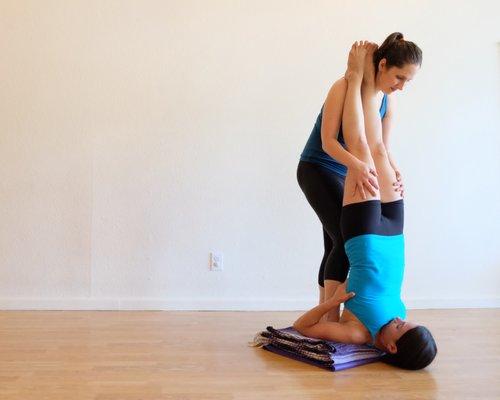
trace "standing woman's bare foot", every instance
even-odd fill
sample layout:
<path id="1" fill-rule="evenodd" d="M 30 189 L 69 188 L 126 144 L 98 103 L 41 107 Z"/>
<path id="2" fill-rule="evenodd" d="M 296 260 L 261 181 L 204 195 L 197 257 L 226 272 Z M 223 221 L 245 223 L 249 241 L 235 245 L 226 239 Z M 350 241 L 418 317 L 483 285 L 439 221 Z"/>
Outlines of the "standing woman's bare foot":
<path id="1" fill-rule="evenodd" d="M 352 46 L 348 58 L 348 66 L 347 70 L 345 74 L 345 78 L 350 82 L 359 82 L 360 84 L 363 78 L 364 71 L 364 67 L 366 56 L 368 49 L 368 41 L 356 41 Z"/>

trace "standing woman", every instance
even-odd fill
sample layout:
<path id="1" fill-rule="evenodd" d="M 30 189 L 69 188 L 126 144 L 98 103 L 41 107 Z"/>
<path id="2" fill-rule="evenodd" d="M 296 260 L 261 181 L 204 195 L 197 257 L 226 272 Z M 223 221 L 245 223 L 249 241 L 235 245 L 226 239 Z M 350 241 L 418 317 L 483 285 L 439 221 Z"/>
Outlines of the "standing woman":
<path id="1" fill-rule="evenodd" d="M 308 201 L 318 216 L 323 226 L 324 252 L 318 275 L 319 291 L 319 304 L 332 297 L 338 285 L 346 280 L 349 269 L 349 263 L 344 247 L 344 242 L 340 230 L 340 220 L 346 172 L 350 170 L 356 183 L 355 191 L 359 191 L 364 199 L 368 192 L 374 195 L 378 188 L 375 167 L 356 158 L 346 150 L 341 125 L 344 101 L 347 89 L 347 81 L 342 77 L 332 85 L 301 156 L 297 171 L 298 182 Z M 402 197 L 404 189 L 400 172 L 390 154 L 388 140 L 391 129 L 394 106 L 393 101 L 388 95 L 397 90 L 403 90 L 411 75 L 408 71 L 415 65 L 420 65 L 422 61 L 422 53 L 419 47 L 412 42 L 404 40 L 403 34 L 396 32 L 388 36 L 383 43 L 374 53 L 373 60 L 376 70 L 376 87 L 379 91 L 380 109 L 380 116 L 382 120 L 383 140 L 389 155 L 390 163 L 396 174 L 397 180 L 394 184 L 394 188 Z M 339 321 L 339 307 L 327 314 L 330 321 Z"/>

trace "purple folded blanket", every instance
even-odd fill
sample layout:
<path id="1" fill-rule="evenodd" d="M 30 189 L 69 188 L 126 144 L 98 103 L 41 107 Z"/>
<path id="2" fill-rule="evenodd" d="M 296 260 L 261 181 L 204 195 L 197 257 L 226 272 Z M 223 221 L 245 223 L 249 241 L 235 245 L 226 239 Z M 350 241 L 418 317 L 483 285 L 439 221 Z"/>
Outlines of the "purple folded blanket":
<path id="1" fill-rule="evenodd" d="M 280 329 L 275 329 L 267 326 L 267 330 L 256 334 L 253 344 L 262 347 L 268 351 L 329 370 L 337 371 L 354 367 L 377 361 L 383 354 L 379 349 L 365 345 L 357 345 L 334 342 L 318 339 L 309 338 L 301 335 L 291 327 Z"/>

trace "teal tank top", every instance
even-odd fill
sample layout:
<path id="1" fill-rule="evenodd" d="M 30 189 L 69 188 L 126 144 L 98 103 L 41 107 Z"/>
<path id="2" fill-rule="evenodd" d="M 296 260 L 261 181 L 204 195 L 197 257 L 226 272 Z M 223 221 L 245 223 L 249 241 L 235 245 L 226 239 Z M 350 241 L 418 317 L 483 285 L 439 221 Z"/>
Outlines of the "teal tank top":
<path id="1" fill-rule="evenodd" d="M 365 234 L 349 239 L 345 244 L 346 252 L 349 256 L 350 268 L 348 279 L 347 292 L 354 292 L 355 296 L 345 303 L 345 307 L 359 319 L 369 331 L 373 341 L 382 327 L 396 317 L 406 319 L 406 309 L 400 297 L 404 271 L 404 234 L 389 236 L 373 234 Z"/>

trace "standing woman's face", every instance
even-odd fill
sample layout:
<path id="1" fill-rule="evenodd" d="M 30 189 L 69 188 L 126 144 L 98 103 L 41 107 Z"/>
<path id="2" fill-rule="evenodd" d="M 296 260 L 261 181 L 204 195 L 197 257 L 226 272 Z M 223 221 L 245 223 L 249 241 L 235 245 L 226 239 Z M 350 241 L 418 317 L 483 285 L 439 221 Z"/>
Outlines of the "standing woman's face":
<path id="1" fill-rule="evenodd" d="M 387 67 L 385 57 L 379 62 L 379 71 L 377 75 L 378 85 L 381 91 L 386 94 L 390 94 L 397 90 L 403 90 L 407 82 L 411 81 L 419 70 L 419 65 L 413 64 L 406 64 L 400 68 L 395 66 Z"/>

